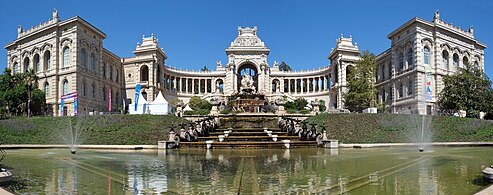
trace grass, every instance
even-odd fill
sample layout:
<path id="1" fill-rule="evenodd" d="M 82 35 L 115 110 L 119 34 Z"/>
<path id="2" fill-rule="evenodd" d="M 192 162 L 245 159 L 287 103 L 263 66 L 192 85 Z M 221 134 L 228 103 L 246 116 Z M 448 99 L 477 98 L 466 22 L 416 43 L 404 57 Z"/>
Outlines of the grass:
<path id="1" fill-rule="evenodd" d="M 414 142 L 409 138 L 410 132 L 415 131 L 417 125 L 421 121 L 414 120 L 411 115 L 381 114 L 330 114 L 325 113 L 306 119 L 311 123 L 327 125 L 327 129 L 329 138 L 339 139 L 341 143 L 385 143 Z M 171 124 L 177 124 L 188 121 L 182 118 L 171 116 L 137 115 L 100 115 L 98 116 L 86 116 L 80 123 L 86 128 L 82 132 L 82 144 L 105 144 L 112 145 L 157 144 L 157 140 L 167 140 Z M 68 131 L 69 124 L 77 124 L 78 117 L 34 117 L 30 118 L 20 117 L 13 118 L 0 120 L 0 143 L 5 144 L 65 144 L 62 138 L 64 133 Z M 432 133 L 431 141 L 437 142 L 468 141 L 474 142 L 481 141 L 493 141 L 493 121 L 455 117 L 433 116 L 430 129 Z M 238 117 L 236 122 L 233 118 L 226 118 L 222 120 L 225 127 L 247 127 L 276 126 L 277 121 L 273 121 L 266 118 L 244 118 Z M 320 132 L 320 126 L 316 127 Z"/>
<path id="2" fill-rule="evenodd" d="M 347 143 L 385 143 L 414 142 L 410 136 L 412 131 L 416 131 L 416 125 L 421 125 L 421 121 L 414 119 L 412 115 L 380 114 L 329 114 L 325 113 L 306 119 L 311 123 L 321 124 L 325 123 L 328 133 L 329 138 L 339 139 L 340 142 Z M 493 121 L 445 116 L 432 116 L 430 128 L 431 134 L 431 141 L 436 142 L 462 142 L 466 141 L 470 142 L 489 141 L 493 141 Z"/>
<path id="3" fill-rule="evenodd" d="M 0 120 L 0 142 L 3 144 L 65 144 L 62 136 L 68 134 L 70 124 L 77 125 L 77 119 L 82 127 L 81 140 L 80 144 L 107 144 L 111 145 L 124 144 L 128 145 L 139 144 L 157 144 L 157 140 L 166 140 L 169 133 L 171 123 L 177 124 L 181 122 L 187 122 L 186 120 L 178 117 L 172 116 L 136 115 L 102 115 L 98 116 L 88 116 L 83 118 L 69 117 L 31 117 L 33 118 L 18 117 L 10 119 Z"/>

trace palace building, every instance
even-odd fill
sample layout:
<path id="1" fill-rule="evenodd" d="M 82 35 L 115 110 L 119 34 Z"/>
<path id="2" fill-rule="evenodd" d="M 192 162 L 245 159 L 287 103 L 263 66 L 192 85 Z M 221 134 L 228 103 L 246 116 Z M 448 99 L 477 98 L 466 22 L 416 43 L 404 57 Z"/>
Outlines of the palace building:
<path id="1" fill-rule="evenodd" d="M 207 71 L 194 71 L 178 69 L 166 64 L 167 55 L 159 45 L 156 36 L 142 37 L 142 43 L 138 43 L 134 51 L 134 57 L 122 58 L 104 48 L 102 44 L 107 35 L 77 15 L 63 21 L 59 19 L 58 13 L 55 9 L 51 20 L 26 30 L 19 26 L 17 39 L 4 46 L 8 51 L 8 67 L 17 73 L 33 69 L 39 78 L 39 88 L 45 91 L 47 102 L 53 115 L 67 115 L 73 113 L 84 115 L 93 112 L 110 112 L 123 108 L 123 99 L 128 104 L 134 102 L 136 85 L 141 85 L 143 98 L 150 102 L 154 100 L 160 91 L 168 102 L 188 102 L 193 95 L 208 100 L 215 99 L 221 102 L 227 102 L 228 97 L 240 92 L 242 78 L 248 75 L 252 80 L 254 93 L 263 94 L 268 102 L 275 102 L 281 98 L 291 100 L 303 97 L 309 101 L 324 100 L 331 111 L 344 109 L 344 102 L 342 94 L 346 91 L 346 77 L 350 69 L 360 58 L 360 50 L 350 37 L 341 37 L 336 40 L 336 47 L 327 55 L 331 65 L 315 70 L 289 71 L 280 70 L 278 62 L 268 65 L 269 48 L 257 35 L 258 28 L 238 27 L 238 35 L 225 50 L 228 60 L 224 63 L 217 61 L 215 70 Z M 472 63 L 484 69 L 484 50 L 487 46 L 475 39 L 472 27 L 465 31 L 444 22 L 437 11 L 432 22 L 415 17 L 389 34 L 388 38 L 392 41 L 391 48 L 377 56 L 378 70 L 375 78 L 379 102 L 388 112 L 401 113 L 417 109 L 422 114 L 432 114 L 437 96 L 443 86 L 442 77 L 448 74 L 452 74 L 465 63 Z M 66 97 L 75 92 L 78 102 L 75 110 L 74 100 Z"/>

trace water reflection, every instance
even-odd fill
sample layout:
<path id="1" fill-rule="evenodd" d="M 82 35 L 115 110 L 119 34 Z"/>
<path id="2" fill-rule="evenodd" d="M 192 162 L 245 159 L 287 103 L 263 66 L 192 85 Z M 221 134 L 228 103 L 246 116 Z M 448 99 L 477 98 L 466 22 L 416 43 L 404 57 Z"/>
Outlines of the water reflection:
<path id="1" fill-rule="evenodd" d="M 66 157 L 63 152 L 56 150 L 20 150 L 12 151 L 6 164 L 12 164 L 18 177 L 23 176 L 39 182 L 40 188 L 33 186 L 15 191 L 19 193 L 73 194 L 79 193 L 88 194 L 157 194 L 166 193 L 189 194 L 258 194 L 322 193 L 327 194 L 342 193 L 363 194 L 468 194 L 476 192 L 484 186 L 471 184 L 481 173 L 481 164 L 493 162 L 490 148 L 442 148 L 429 153 L 421 153 L 404 149 L 359 149 L 339 150 L 314 148 L 310 149 L 263 150 L 178 150 L 119 153 L 107 151 L 80 151 L 75 158 Z"/>

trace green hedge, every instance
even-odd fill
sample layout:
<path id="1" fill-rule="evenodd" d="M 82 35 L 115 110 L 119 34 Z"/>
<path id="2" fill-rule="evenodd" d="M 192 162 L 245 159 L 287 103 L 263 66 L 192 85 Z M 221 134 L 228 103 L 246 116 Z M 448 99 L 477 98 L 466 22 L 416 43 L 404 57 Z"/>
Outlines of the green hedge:
<path id="1" fill-rule="evenodd" d="M 325 123 L 330 138 L 338 139 L 344 143 L 386 143 L 413 142 L 420 140 L 422 119 L 414 115 L 380 114 L 332 114 L 325 113 L 306 119 L 311 123 L 321 124 Z M 431 141 L 436 142 L 489 141 L 493 141 L 493 121 L 467 118 L 463 118 L 447 116 L 432 116 L 429 131 L 426 135 L 431 135 Z"/>
<path id="2" fill-rule="evenodd" d="M 18 117 L 10 119 L 0 120 L 0 142 L 3 144 L 65 144 L 64 137 L 69 134 L 70 124 L 74 127 L 77 123 L 82 127 L 81 136 L 81 144 L 125 144 L 129 145 L 136 144 L 157 144 L 158 140 L 166 140 L 170 129 L 170 124 L 177 124 L 181 122 L 187 122 L 186 120 L 175 116 L 168 115 L 164 116 L 146 115 L 98 115 L 100 116 L 72 117 L 31 117 L 33 118 Z"/>

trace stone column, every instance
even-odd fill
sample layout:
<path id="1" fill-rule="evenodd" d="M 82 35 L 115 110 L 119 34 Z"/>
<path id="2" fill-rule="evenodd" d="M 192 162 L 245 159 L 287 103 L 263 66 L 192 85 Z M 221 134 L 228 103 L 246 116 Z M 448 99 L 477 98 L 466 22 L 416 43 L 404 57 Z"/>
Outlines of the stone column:
<path id="1" fill-rule="evenodd" d="M 302 78 L 300 82 L 300 86 L 301 88 L 300 92 L 303 93 L 304 93 L 305 87 L 305 79 Z"/>
<path id="2" fill-rule="evenodd" d="M 198 86 L 197 91 L 198 89 L 198 94 L 201 94 L 201 85 L 202 81 L 201 83 L 202 79 L 198 79 Z"/>
<path id="3" fill-rule="evenodd" d="M 328 85 L 327 87 L 327 75 L 324 75 L 324 89 L 326 92 L 329 87 Z"/>
<path id="4" fill-rule="evenodd" d="M 185 85 L 186 91 L 187 94 L 189 90 L 189 79 L 187 78 L 185 79 L 186 83 L 186 87 Z"/>

